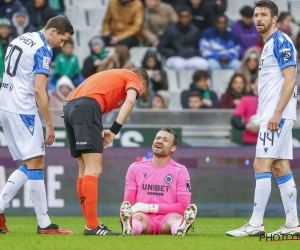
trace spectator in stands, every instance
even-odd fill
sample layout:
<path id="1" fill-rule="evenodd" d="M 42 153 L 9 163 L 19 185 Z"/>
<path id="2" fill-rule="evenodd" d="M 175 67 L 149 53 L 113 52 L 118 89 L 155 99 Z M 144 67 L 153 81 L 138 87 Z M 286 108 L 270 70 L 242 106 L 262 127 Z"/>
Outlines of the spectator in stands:
<path id="1" fill-rule="evenodd" d="M 25 8 L 24 8 L 20 11 L 15 13 L 12 18 L 12 23 L 13 25 L 12 30 L 13 30 L 12 34 L 13 38 L 15 38 L 23 34 L 28 32 L 32 32 L 36 31 L 35 29 L 30 22 L 29 16 Z"/>
<path id="2" fill-rule="evenodd" d="M 251 79 L 251 94 L 242 97 L 239 103 L 234 110 L 234 114 L 231 119 L 231 123 L 233 127 L 239 130 L 244 130 L 243 137 L 243 145 L 256 145 L 259 129 L 259 121 L 260 121 L 258 113 L 257 115 L 258 103 L 258 81 L 256 76 Z"/>
<path id="3" fill-rule="evenodd" d="M 64 0 L 48 0 L 48 6 L 53 9 L 60 15 L 64 15 L 65 9 Z"/>
<path id="4" fill-rule="evenodd" d="M 26 7 L 29 15 L 31 24 L 35 27 L 36 30 L 39 30 L 43 28 L 49 19 L 57 15 L 57 12 L 53 9 L 49 7 L 48 6 L 48 0 L 35 0 L 30 2 L 24 7 Z"/>
<path id="5" fill-rule="evenodd" d="M 98 72 L 99 66 L 103 64 L 104 63 L 107 56 L 106 49 L 105 51 L 104 41 L 98 36 L 96 36 L 91 39 L 89 43 L 90 50 L 90 54 L 84 61 L 82 72 L 83 77 L 86 78 Z"/>
<path id="6" fill-rule="evenodd" d="M 156 92 L 151 104 L 151 108 L 154 109 L 167 109 L 169 104 L 170 98 L 170 93 L 168 91 L 164 90 L 160 90 Z"/>
<path id="7" fill-rule="evenodd" d="M 294 22 L 292 15 L 288 12 L 281 12 L 279 16 L 278 15 L 277 25 L 278 29 L 286 34 L 291 38 L 294 43 L 295 44 L 297 37 L 298 34 L 300 30 L 299 26 Z"/>
<path id="8" fill-rule="evenodd" d="M 210 6 L 213 10 L 214 12 L 214 16 L 223 15 L 225 13 L 227 6 L 227 0 L 205 0 Z"/>
<path id="9" fill-rule="evenodd" d="M 145 46 L 151 46 L 156 47 L 159 43 L 159 37 L 163 34 L 165 30 L 169 25 L 178 21 L 177 13 L 176 13 L 171 5 L 163 3 L 159 0 L 145 0 L 145 19 L 143 25 L 142 33 Z"/>
<path id="10" fill-rule="evenodd" d="M 138 46 L 141 35 L 142 27 L 144 19 L 144 13 L 143 6 L 140 0 L 110 0 L 105 17 L 103 21 L 103 25 L 102 32 L 104 41 L 106 46 L 115 46 L 119 44 L 125 45 L 130 48 L 134 46 Z"/>
<path id="11" fill-rule="evenodd" d="M 12 33 L 11 24 L 10 20 L 6 18 L 0 18 L 0 87 L 2 84 L 2 82 L 4 70 L 4 60 L 7 48 L 12 39 L 11 34 Z"/>
<path id="12" fill-rule="evenodd" d="M 297 51 L 297 57 L 299 62 L 300 60 L 300 31 L 297 35 L 297 38 L 295 43 L 295 47 Z"/>
<path id="13" fill-rule="evenodd" d="M 172 5 L 172 6 L 176 11 L 182 4 L 183 0 L 163 0 L 161 1 L 170 5 Z M 147 0 L 143 0 L 145 1 Z"/>
<path id="14" fill-rule="evenodd" d="M 66 76 L 62 76 L 57 82 L 55 90 L 53 91 L 49 97 L 49 108 L 58 108 L 62 109 L 63 106 L 65 101 L 67 100 L 70 94 L 75 88 L 75 87 L 72 82 L 71 79 Z"/>
<path id="15" fill-rule="evenodd" d="M 56 80 L 57 80 L 63 76 L 66 76 L 70 78 L 75 86 L 79 85 L 80 81 L 81 82 L 79 78 L 80 76 L 81 71 L 79 66 L 79 62 L 77 57 L 74 53 L 73 55 L 74 48 L 74 44 L 72 39 L 69 39 L 69 40 L 65 42 L 63 47 L 61 49 L 61 53 L 56 56 L 55 60 L 55 64 L 54 73 Z"/>
<path id="16" fill-rule="evenodd" d="M 238 59 L 239 55 L 240 47 L 237 40 L 235 36 L 231 31 L 227 31 L 227 24 L 228 18 L 224 15 L 219 15 L 216 19 L 215 26 L 207 29 L 203 31 L 199 46 L 200 46 L 200 51 L 203 57 L 207 59 L 209 64 L 209 68 L 210 74 L 217 69 L 232 69 L 236 70 L 240 66 L 240 62 Z"/>
<path id="17" fill-rule="evenodd" d="M 162 69 L 161 63 L 158 59 L 158 55 L 156 50 L 151 50 L 151 49 L 146 52 L 146 53 L 143 59 L 142 64 L 142 68 L 146 70 L 150 79 L 150 88 L 155 92 L 159 90 L 168 90 L 168 81 L 166 72 Z"/>
<path id="18" fill-rule="evenodd" d="M 167 28 L 165 32 L 160 39 L 158 50 L 161 54 L 167 58 L 166 62 L 166 66 L 171 69 L 178 71 L 185 69 L 203 70 L 207 70 L 208 66 L 207 62 L 204 58 L 200 57 L 198 47 L 198 43 L 200 36 L 200 32 L 195 26 L 191 24 L 191 10 L 187 7 L 183 6 L 178 10 L 179 22 L 171 25 Z"/>
<path id="19" fill-rule="evenodd" d="M 209 4 L 204 0 L 184 0 L 185 5 L 186 5 L 191 9 L 192 19 L 192 24 L 197 27 L 200 31 L 201 32 L 205 29 L 214 26 L 214 13 Z"/>
<path id="20" fill-rule="evenodd" d="M 256 27 L 253 21 L 253 16 L 254 10 L 251 6 L 245 6 L 241 8 L 240 12 L 242 19 L 238 21 L 233 25 L 231 29 L 233 33 L 237 38 L 240 46 L 240 52 L 239 56 L 241 60 L 242 59 L 247 49 L 251 47 L 256 46 L 259 40 L 261 35 L 257 32 Z"/>
<path id="21" fill-rule="evenodd" d="M 234 109 L 239 103 L 241 99 L 246 93 L 247 92 L 246 87 L 246 80 L 244 76 L 244 75 L 236 73 L 232 77 L 230 81 L 229 86 L 224 94 L 222 95 L 220 103 L 220 108 L 225 109 Z"/>
<path id="22" fill-rule="evenodd" d="M 140 108 L 151 108 L 152 101 L 155 95 L 155 92 L 151 90 L 150 86 L 146 91 L 141 97 L 136 100 L 135 107 Z"/>
<path id="23" fill-rule="evenodd" d="M 204 104 L 203 103 L 203 99 L 201 95 L 198 91 L 193 91 L 189 93 L 188 100 L 188 108 L 191 109 L 201 109 Z"/>
<path id="24" fill-rule="evenodd" d="M 24 8 L 24 7 L 22 3 L 18 0 L 0 0 L 0 18 L 6 18 L 10 20 L 11 22 L 13 14 L 20 11 Z"/>
<path id="25" fill-rule="evenodd" d="M 203 105 L 200 107 L 205 108 L 218 108 L 219 104 L 217 94 L 213 91 L 209 89 L 208 84 L 209 77 L 209 73 L 206 71 L 199 70 L 194 73 L 193 78 L 193 82 L 190 86 L 190 90 L 186 90 L 181 93 L 181 103 L 183 108 L 189 108 L 188 102 L 188 98 L 191 92 L 193 92 L 198 91 L 202 97 L 202 101 Z"/>
<path id="26" fill-rule="evenodd" d="M 108 57 L 105 62 L 98 67 L 98 70 L 101 71 L 112 69 L 126 69 L 130 70 L 134 68 L 135 66 L 130 60 L 130 55 L 128 47 L 124 45 L 117 45 L 115 48 L 114 54 Z"/>
<path id="27" fill-rule="evenodd" d="M 247 83 L 247 89 L 249 92 L 250 88 L 251 79 L 258 74 L 258 69 L 260 57 L 260 54 L 257 49 L 253 47 L 254 48 L 249 48 L 246 52 L 243 58 L 242 62 L 240 66 L 237 70 L 236 72 L 241 74 L 245 76 Z"/>

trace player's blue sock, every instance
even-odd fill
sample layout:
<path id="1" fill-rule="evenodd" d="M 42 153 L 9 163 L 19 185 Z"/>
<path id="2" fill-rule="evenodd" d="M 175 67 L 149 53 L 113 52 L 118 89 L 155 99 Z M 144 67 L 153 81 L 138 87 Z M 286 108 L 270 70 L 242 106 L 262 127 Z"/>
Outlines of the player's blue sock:
<path id="1" fill-rule="evenodd" d="M 291 172 L 286 175 L 281 177 L 276 178 L 279 187 L 286 216 L 286 221 L 285 226 L 289 228 L 296 227 L 299 225 L 297 211 L 297 191 L 292 172 Z"/>
<path id="2" fill-rule="evenodd" d="M 256 184 L 254 200 L 254 204 L 252 216 L 249 222 L 251 226 L 256 227 L 260 227 L 263 223 L 263 219 L 265 210 L 271 191 L 271 180 L 272 174 L 269 172 L 263 172 L 261 173 L 255 174 Z"/>
<path id="3" fill-rule="evenodd" d="M 44 179 L 44 171 L 40 169 L 36 169 L 32 170 L 28 170 L 27 174 L 28 180 L 28 186 L 30 194 L 30 197 L 33 203 L 38 222 L 38 224 L 41 228 L 45 228 L 51 224 L 51 223 L 50 219 L 47 213 L 48 212 L 47 203 L 46 193 Z"/>
<path id="4" fill-rule="evenodd" d="M 0 213 L 4 213 L 5 208 L 8 204 L 18 192 L 27 180 L 27 166 L 22 164 L 20 167 L 11 174 L 5 186 L 0 195 Z"/>

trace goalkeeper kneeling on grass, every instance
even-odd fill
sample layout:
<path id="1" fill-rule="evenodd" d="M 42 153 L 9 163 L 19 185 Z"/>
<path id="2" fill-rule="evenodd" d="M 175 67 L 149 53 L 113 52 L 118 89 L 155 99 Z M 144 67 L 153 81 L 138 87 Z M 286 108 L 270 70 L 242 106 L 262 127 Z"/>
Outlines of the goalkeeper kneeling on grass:
<path id="1" fill-rule="evenodd" d="M 136 162 L 129 167 L 126 177 L 124 201 L 121 206 L 120 211 L 120 218 L 123 235 L 157 234 L 171 234 L 185 236 L 192 225 L 196 217 L 197 211 L 196 205 L 190 204 L 191 198 L 191 192 L 190 177 L 186 167 L 178 163 L 171 159 L 171 155 L 177 149 L 178 138 L 175 132 L 169 128 L 162 128 L 156 135 L 152 147 L 153 157 L 144 161 Z"/>

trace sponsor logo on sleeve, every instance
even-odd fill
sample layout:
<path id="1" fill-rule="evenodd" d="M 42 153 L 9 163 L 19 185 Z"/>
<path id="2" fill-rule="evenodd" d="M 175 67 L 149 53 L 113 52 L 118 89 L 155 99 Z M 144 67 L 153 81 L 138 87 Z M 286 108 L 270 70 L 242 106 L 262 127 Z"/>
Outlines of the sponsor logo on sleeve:
<path id="1" fill-rule="evenodd" d="M 51 59 L 52 58 L 44 56 L 43 59 L 42 68 L 47 69 L 45 70 L 49 70 L 50 69 L 50 65 Z"/>
<path id="2" fill-rule="evenodd" d="M 292 60 L 292 59 L 291 55 L 289 51 L 287 51 L 283 53 L 282 56 L 284 61 Z"/>

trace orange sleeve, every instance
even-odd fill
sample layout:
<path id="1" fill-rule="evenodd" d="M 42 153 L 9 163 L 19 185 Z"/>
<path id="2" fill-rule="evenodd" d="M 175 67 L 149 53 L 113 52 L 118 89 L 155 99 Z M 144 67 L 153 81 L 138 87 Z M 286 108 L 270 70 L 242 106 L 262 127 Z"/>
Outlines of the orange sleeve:
<path id="1" fill-rule="evenodd" d="M 132 89 L 134 89 L 137 93 L 137 100 L 140 97 L 142 89 L 142 83 L 139 77 L 137 75 L 132 77 L 127 76 L 126 79 L 127 82 L 126 83 L 125 91 L 127 92 L 127 90 Z"/>

